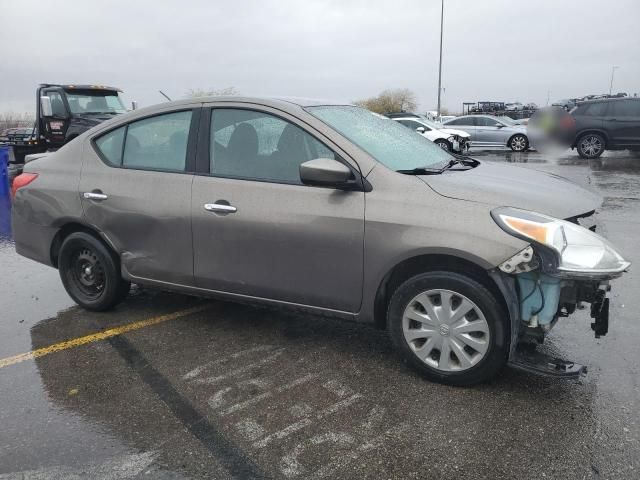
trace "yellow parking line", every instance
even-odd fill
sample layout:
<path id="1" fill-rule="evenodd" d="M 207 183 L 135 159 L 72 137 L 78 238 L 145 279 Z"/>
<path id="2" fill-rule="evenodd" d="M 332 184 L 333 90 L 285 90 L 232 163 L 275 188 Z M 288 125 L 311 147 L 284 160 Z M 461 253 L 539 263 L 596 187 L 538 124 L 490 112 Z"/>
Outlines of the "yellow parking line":
<path id="1" fill-rule="evenodd" d="M 64 341 L 45 347 L 9 357 L 0 360 L 0 368 L 2 368 L 29 360 L 44 356 L 52 353 L 81 346 L 86 344 L 95 342 L 136 330 L 183 317 L 209 308 L 208 304 L 199 306 L 180 311 L 151 318 L 108 329 L 88 335 Z"/>

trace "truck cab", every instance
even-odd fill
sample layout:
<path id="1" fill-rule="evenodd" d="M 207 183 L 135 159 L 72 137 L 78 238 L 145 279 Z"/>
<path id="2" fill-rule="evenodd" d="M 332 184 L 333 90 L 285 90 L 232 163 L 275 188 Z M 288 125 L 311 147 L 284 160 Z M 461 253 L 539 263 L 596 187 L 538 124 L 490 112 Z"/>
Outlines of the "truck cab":
<path id="1" fill-rule="evenodd" d="M 43 84 L 39 86 L 37 94 L 38 98 L 37 106 L 36 135 L 41 148 L 52 149 L 57 149 L 77 136 L 96 125 L 118 114 L 125 113 L 126 109 L 120 96 L 121 90 L 116 88 L 97 85 L 63 85 Z"/>

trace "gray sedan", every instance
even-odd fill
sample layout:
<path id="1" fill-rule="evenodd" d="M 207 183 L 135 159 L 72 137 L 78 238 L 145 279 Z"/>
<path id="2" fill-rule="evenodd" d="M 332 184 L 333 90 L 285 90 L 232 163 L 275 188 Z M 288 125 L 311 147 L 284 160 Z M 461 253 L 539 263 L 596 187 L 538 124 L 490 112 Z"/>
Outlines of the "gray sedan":
<path id="1" fill-rule="evenodd" d="M 514 151 L 525 151 L 529 146 L 529 142 L 526 130 L 526 126 L 516 124 L 511 118 L 504 116 L 499 117 L 487 115 L 468 115 L 455 118 L 444 123 L 448 127 L 454 128 L 465 131 L 470 134 L 473 147 L 508 147 Z"/>
<path id="2" fill-rule="evenodd" d="M 572 313 L 581 302 L 591 302 L 596 335 L 607 333 L 609 279 L 620 276 L 629 265 L 609 242 L 578 223 L 596 209 L 602 199 L 566 180 L 538 172 L 451 155 L 416 132 L 356 106 L 323 102 L 233 97 L 212 97 L 172 102 L 127 113 L 94 127 L 52 154 L 31 161 L 13 183 L 12 223 L 16 249 L 20 254 L 58 269 L 67 292 L 82 307 L 103 312 L 125 299 L 132 283 L 197 295 L 265 304 L 374 324 L 389 331 L 391 340 L 406 361 L 434 381 L 463 385 L 491 379 L 507 362 L 520 368 L 557 375 L 574 374 L 580 370 L 556 367 L 552 359 L 527 360 L 515 350 L 519 340 L 541 340 L 559 318 Z"/>

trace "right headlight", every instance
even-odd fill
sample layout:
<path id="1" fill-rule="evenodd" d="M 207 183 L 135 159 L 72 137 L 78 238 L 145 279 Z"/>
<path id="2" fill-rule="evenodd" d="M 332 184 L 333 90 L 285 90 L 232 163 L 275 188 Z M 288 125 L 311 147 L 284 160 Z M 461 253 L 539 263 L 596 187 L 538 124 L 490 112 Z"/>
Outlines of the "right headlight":
<path id="1" fill-rule="evenodd" d="M 575 224 L 534 212 L 507 207 L 495 209 L 490 213 L 498 225 L 507 233 L 545 247 L 556 254 L 558 262 L 557 270 L 565 272 L 588 274 L 609 274 L 620 273 L 631 265 L 625 260 L 606 239 L 585 228 Z"/>

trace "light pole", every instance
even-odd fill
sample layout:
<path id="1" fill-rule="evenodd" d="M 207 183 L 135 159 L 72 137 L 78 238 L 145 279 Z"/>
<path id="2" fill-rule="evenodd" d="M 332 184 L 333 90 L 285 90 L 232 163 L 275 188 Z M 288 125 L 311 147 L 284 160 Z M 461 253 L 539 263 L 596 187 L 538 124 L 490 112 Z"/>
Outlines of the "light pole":
<path id="1" fill-rule="evenodd" d="M 612 68 L 610 86 L 609 95 L 613 94 L 612 93 L 612 88 L 614 77 L 614 73 L 617 68 L 619 68 L 619 66 L 613 66 Z"/>
<path id="2" fill-rule="evenodd" d="M 443 18 L 444 4 L 444 0 L 441 0 L 441 25 L 440 46 L 439 67 L 438 88 L 437 113 L 437 117 L 440 118 L 441 104 L 441 89 L 442 67 L 442 57 L 443 35 Z"/>

